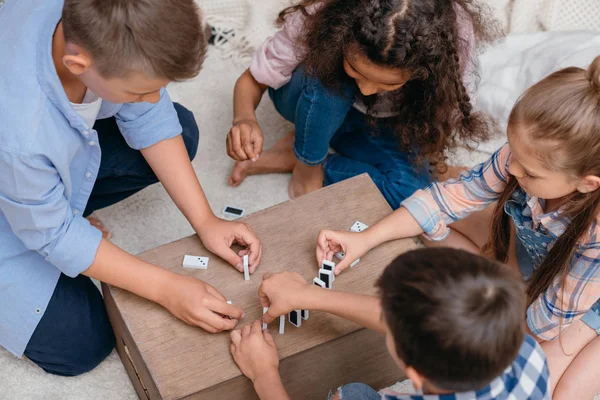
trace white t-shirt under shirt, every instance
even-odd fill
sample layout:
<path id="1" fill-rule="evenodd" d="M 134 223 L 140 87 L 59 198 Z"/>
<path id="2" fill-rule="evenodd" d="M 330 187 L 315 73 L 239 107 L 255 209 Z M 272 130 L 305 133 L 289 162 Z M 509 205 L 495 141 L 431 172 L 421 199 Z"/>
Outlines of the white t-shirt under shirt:
<path id="1" fill-rule="evenodd" d="M 84 120 L 91 129 L 95 122 L 101 107 L 102 103 L 102 99 L 100 98 L 94 93 L 90 90 L 88 88 L 84 97 L 82 103 L 70 103 L 74 109 Z"/>

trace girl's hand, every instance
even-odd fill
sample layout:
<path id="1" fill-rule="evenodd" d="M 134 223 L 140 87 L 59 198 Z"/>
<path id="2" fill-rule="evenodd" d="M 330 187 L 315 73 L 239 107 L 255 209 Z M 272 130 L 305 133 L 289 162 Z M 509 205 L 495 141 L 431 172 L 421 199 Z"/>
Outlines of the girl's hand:
<path id="1" fill-rule="evenodd" d="M 317 242 L 316 255 L 319 265 L 325 260 L 332 260 L 335 253 L 340 252 L 345 252 L 344 259 L 337 264 L 335 270 L 335 275 L 337 275 L 349 267 L 351 263 L 358 259 L 368 252 L 370 248 L 366 239 L 367 230 L 359 233 L 338 231 L 321 230 L 319 234 Z"/>
<path id="2" fill-rule="evenodd" d="M 258 320 L 251 325 L 244 326 L 241 330 L 235 330 L 231 332 L 231 341 L 230 350 L 234 360 L 243 374 L 247 377 L 254 383 L 259 379 L 271 377 L 277 380 L 279 375 L 278 369 L 279 365 L 279 359 L 277 347 L 271 335 L 268 330 L 261 331 L 261 322 Z"/>
<path id="3" fill-rule="evenodd" d="M 252 275 L 256 270 L 260 262 L 262 255 L 262 244 L 249 225 L 233 221 L 228 221 L 213 217 L 202 224 L 202 230 L 197 232 L 202 242 L 207 249 L 213 253 L 219 256 L 243 273 L 243 262 L 242 257 L 247 254 L 249 255 L 249 271 Z M 230 247 L 235 243 L 247 247 L 236 254 Z"/>
<path id="4" fill-rule="evenodd" d="M 245 119 L 238 121 L 234 121 L 234 124 L 227 136 L 227 154 L 233 159 L 237 161 L 244 161 L 248 160 L 257 161 L 262 151 L 263 141 L 263 133 L 257 121 L 252 119 Z"/>
<path id="5" fill-rule="evenodd" d="M 262 307 L 269 307 L 268 311 L 263 316 L 263 322 L 269 323 L 279 316 L 287 314 L 293 310 L 299 309 L 303 309 L 303 304 L 310 286 L 299 273 L 292 272 L 284 272 L 276 274 L 264 274 L 263 281 L 259 289 L 259 296 Z"/>
<path id="6" fill-rule="evenodd" d="M 175 316 L 190 325 L 198 326 L 209 332 L 214 333 L 233 329 L 243 316 L 243 310 L 227 303 L 225 297 L 210 285 L 195 278 L 176 274 L 173 274 L 165 284 L 161 299 L 159 303 Z"/>

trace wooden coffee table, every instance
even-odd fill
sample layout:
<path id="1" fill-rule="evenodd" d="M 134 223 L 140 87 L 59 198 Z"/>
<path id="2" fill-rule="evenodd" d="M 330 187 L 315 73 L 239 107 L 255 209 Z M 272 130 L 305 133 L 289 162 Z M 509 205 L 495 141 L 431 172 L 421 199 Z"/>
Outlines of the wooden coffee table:
<path id="1" fill-rule="evenodd" d="M 315 254 L 316 239 L 321 228 L 347 230 L 357 219 L 370 225 L 390 213 L 391 209 L 369 177 L 363 175 L 273 207 L 244 218 L 262 240 L 264 249 L 261 265 L 249 281 L 244 281 L 243 275 L 204 248 L 196 235 L 188 237 L 141 254 L 140 258 L 175 272 L 196 277 L 211 284 L 236 305 L 246 311 L 238 326 L 249 324 L 261 317 L 263 312 L 256 294 L 264 273 L 290 270 L 298 272 L 309 282 L 317 275 L 318 267 Z M 251 382 L 243 376 L 231 358 L 229 333 L 211 334 L 181 322 L 160 306 L 121 289 L 102 284 L 109 315 L 117 340 L 117 350 L 140 399 L 256 399 Z M 269 326 L 277 344 L 281 360 L 280 368 L 283 381 L 293 399 L 326 399 L 329 390 L 349 382 L 363 382 L 378 388 L 390 385 L 403 377 L 387 352 L 383 336 L 340 318 L 323 313 L 311 312 L 310 317 L 299 329 L 286 322 L 285 334 L 278 335 L 278 319 Z M 387 243 L 366 254 L 357 266 L 344 272 L 335 280 L 334 290 L 376 295 L 374 284 L 383 269 L 399 254 L 417 247 L 412 239 Z M 208 270 L 183 269 L 181 265 L 184 254 L 211 256 Z"/>

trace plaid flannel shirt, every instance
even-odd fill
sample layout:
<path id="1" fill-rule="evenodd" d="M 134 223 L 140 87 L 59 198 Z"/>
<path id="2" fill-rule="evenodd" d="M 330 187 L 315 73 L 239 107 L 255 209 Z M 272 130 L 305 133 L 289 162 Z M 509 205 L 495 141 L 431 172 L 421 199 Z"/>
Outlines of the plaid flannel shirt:
<path id="1" fill-rule="evenodd" d="M 439 395 L 402 395 L 382 392 L 382 400 L 503 400 L 550 400 L 549 371 L 543 351 L 537 342 L 530 335 L 526 337 L 514 362 L 497 378 L 484 388 L 476 391 Z"/>

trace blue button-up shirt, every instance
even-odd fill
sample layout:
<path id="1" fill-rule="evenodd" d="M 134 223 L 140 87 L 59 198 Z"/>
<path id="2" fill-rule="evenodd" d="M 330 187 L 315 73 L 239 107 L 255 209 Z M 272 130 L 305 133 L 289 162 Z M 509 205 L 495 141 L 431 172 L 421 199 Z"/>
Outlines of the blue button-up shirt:
<path id="1" fill-rule="evenodd" d="M 94 260 L 101 238 L 100 231 L 91 226 L 82 216 L 93 188 L 100 165 L 101 155 L 97 134 L 73 109 L 61 85 L 52 58 L 52 37 L 61 17 L 63 0 L 9 0 L 0 11 L 0 345 L 20 357 L 47 307 L 61 272 L 73 278 L 90 267 Z M 170 98 L 163 88 L 159 103 L 112 104 L 104 100 L 97 119 L 114 116 L 127 143 L 134 149 L 146 148 L 162 140 L 177 136 L 182 130 Z"/>

